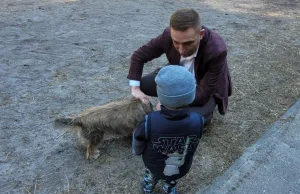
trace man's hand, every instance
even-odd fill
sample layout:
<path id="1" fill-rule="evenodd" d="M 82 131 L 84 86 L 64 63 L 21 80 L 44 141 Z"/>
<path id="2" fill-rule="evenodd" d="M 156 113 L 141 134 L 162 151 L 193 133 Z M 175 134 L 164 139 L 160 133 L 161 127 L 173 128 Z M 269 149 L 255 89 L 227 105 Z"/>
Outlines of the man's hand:
<path id="1" fill-rule="evenodd" d="M 139 86 L 132 86 L 131 89 L 131 93 L 133 97 L 140 99 L 143 103 L 148 104 L 149 102 L 149 100 L 147 96 L 141 91 Z"/>

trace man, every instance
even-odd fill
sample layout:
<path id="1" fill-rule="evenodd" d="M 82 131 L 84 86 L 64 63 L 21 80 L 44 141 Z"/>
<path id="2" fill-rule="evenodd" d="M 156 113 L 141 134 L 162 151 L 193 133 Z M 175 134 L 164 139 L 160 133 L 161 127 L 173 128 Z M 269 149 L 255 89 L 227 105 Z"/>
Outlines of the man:
<path id="1" fill-rule="evenodd" d="M 143 67 L 145 63 L 159 57 L 165 53 L 170 64 L 176 64 L 186 67 L 194 76 L 197 87 L 195 100 L 190 105 L 190 110 L 198 113 L 204 116 L 207 122 L 206 125 L 210 124 L 216 104 L 220 114 L 224 115 L 226 111 L 228 103 L 228 96 L 232 94 L 231 80 L 227 63 L 227 49 L 223 40 L 219 35 L 207 28 L 201 25 L 199 14 L 193 9 L 179 9 L 173 13 L 170 19 L 170 26 L 165 29 L 163 33 L 135 51 L 131 58 L 131 62 L 128 77 L 126 78 L 130 79 L 131 92 L 133 96 L 140 99 L 145 103 L 149 102 L 147 96 L 157 96 L 156 89 L 156 85 L 154 79 L 159 69 L 143 77 L 142 78 Z M 155 107 L 160 111 L 160 103 Z"/>

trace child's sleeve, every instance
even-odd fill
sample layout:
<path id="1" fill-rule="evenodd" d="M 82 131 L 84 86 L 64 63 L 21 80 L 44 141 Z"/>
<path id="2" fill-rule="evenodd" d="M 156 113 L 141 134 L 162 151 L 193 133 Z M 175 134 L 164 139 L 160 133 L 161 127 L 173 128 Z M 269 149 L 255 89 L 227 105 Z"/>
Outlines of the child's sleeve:
<path id="1" fill-rule="evenodd" d="M 141 155 L 143 153 L 147 143 L 146 133 L 146 129 L 145 124 L 146 126 L 146 121 L 142 123 L 134 130 L 132 138 L 133 138 L 132 143 L 132 153 L 135 155 Z"/>

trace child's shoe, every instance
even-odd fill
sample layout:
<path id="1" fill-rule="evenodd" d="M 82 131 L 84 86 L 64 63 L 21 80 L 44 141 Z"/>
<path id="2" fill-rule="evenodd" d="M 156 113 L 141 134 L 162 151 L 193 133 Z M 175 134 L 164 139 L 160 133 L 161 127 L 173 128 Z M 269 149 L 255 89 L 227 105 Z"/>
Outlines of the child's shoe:
<path id="1" fill-rule="evenodd" d="M 144 181 L 143 179 L 141 186 L 142 184 L 142 190 L 144 194 L 153 194 L 153 191 L 155 187 L 158 182 L 158 178 L 151 173 L 147 168 L 145 171 Z"/>
<path id="2" fill-rule="evenodd" d="M 144 180 L 141 184 L 141 189 L 143 194 L 154 194 L 153 191 L 153 187 L 149 187 L 149 183 L 148 185 Z"/>
<path id="3" fill-rule="evenodd" d="M 178 194 L 177 191 L 176 182 L 173 184 L 169 184 L 165 182 L 163 184 L 163 192 L 164 190 L 163 194 Z"/>

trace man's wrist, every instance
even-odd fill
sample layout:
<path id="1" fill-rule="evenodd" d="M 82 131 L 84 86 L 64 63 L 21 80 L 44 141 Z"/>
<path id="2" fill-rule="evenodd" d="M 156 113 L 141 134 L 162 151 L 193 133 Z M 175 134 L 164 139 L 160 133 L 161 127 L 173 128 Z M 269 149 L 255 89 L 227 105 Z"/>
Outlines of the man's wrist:
<path id="1" fill-rule="evenodd" d="M 140 90 L 140 86 L 131 86 L 131 90 L 132 92 L 138 90 Z"/>
<path id="2" fill-rule="evenodd" d="M 140 81 L 136 80 L 129 80 L 129 85 L 133 87 L 138 86 L 139 88 L 140 84 Z"/>

